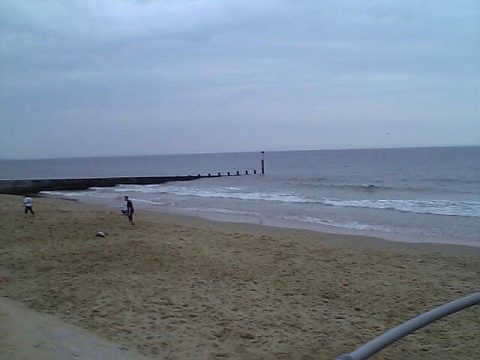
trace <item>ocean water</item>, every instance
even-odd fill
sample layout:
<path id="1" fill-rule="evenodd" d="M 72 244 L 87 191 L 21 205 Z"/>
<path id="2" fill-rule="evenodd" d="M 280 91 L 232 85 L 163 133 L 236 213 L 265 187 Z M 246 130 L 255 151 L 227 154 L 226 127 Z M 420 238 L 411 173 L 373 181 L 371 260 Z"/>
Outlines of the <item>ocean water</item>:
<path id="1" fill-rule="evenodd" d="M 371 235 L 399 241 L 450 243 L 480 246 L 480 147 L 450 147 L 446 148 L 427 148 L 273 152 L 265 154 L 266 175 L 233 176 L 153 185 L 122 185 L 112 188 L 94 188 L 84 191 L 44 192 L 49 196 L 73 198 L 85 202 L 103 203 L 120 209 L 123 205 L 122 196 L 129 195 L 137 209 L 144 208 L 200 216 L 216 220 L 237 221 L 331 232 Z M 194 175 L 229 171 L 233 174 L 260 171 L 261 153 L 204 154 L 74 159 L 0 161 L 0 178 L 8 179 L 160 175 Z M 137 216 L 141 218 L 141 211 L 136 211 Z"/>

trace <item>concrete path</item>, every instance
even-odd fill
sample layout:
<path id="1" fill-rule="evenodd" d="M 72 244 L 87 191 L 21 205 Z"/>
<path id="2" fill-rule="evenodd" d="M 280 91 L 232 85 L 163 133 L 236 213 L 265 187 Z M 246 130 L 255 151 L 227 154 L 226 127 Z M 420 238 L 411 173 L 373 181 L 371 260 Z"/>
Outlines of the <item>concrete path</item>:
<path id="1" fill-rule="evenodd" d="M 39 313 L 27 308 L 20 303 L 0 296 L 0 360 L 64 360 L 68 359 L 89 360 L 145 360 L 149 359 L 136 351 L 127 349 L 78 327 L 66 323 L 53 316 Z"/>

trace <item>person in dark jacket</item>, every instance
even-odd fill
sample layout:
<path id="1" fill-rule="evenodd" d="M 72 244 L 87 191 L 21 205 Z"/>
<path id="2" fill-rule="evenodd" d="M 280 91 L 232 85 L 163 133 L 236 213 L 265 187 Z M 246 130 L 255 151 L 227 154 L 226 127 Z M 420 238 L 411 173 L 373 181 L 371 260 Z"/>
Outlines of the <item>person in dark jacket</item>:
<path id="1" fill-rule="evenodd" d="M 125 195 L 124 199 L 126 202 L 126 210 L 125 214 L 128 218 L 131 225 L 134 225 L 133 217 L 134 209 L 131 199 L 130 201 L 127 195 L 126 197 Z"/>

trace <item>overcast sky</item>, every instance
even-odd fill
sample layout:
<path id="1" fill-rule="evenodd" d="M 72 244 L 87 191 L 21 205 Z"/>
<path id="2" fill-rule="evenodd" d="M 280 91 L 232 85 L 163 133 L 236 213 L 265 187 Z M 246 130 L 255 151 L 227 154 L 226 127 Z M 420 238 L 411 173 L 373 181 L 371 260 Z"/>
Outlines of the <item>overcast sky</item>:
<path id="1" fill-rule="evenodd" d="M 480 1 L 405 1 L 235 0 L 125 0 L 95 1 L 91 0 L 35 1 L 6 0 L 0 2 L 0 158 L 21 158 L 279 150 L 454 145 L 480 145 Z"/>

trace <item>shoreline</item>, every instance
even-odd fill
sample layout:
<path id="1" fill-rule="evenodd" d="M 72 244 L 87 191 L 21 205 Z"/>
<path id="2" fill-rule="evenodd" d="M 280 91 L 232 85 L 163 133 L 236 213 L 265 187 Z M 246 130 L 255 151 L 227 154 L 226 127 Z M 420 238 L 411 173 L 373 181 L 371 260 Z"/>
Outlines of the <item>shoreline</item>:
<path id="1" fill-rule="evenodd" d="M 306 230 L 288 229 L 241 223 L 227 223 L 165 213 L 136 211 L 134 227 L 118 212 L 104 206 L 47 198 L 34 199 L 35 217 L 24 217 L 21 196 L 0 196 L 0 295 L 14 299 L 39 312 L 51 314 L 70 324 L 74 324 L 127 348 L 134 348 L 144 355 L 170 359 L 303 359 L 332 358 L 352 350 L 392 327 L 433 308 L 478 290 L 478 268 L 480 264 L 480 249 L 457 245 L 397 243 L 369 237 L 323 234 Z M 376 355 L 380 359 L 403 358 L 472 358 L 480 346 L 475 330 L 480 322 L 480 309 L 475 307 L 433 324 Z M 96 231 L 109 232 L 106 238 L 94 237 Z"/>
<path id="2" fill-rule="evenodd" d="M 397 249 L 401 251 L 412 252 L 426 252 L 448 254 L 475 254 L 480 256 L 480 247 L 472 245 L 430 242 L 417 242 L 397 241 L 375 236 L 344 233 L 323 232 L 302 228 L 287 227 L 252 223 L 239 221 L 217 220 L 194 215 L 147 209 L 149 210 L 140 210 L 148 217 L 160 216 L 167 222 L 182 224 L 187 223 L 191 225 L 196 224 L 200 226 L 207 226 L 215 230 L 230 231 L 256 236 L 264 236 L 268 235 L 275 236 L 286 234 L 297 237 L 301 237 L 306 241 L 314 244 L 331 247 L 344 247 L 359 250 L 381 250 L 394 251 Z M 135 211 L 137 219 L 139 211 Z M 80 204 L 86 204 L 82 202 L 77 202 Z"/>
<path id="3" fill-rule="evenodd" d="M 218 223 L 237 224 L 245 224 L 246 226 L 261 227 L 279 229 L 304 231 L 308 233 L 320 234 L 323 236 L 329 236 L 341 238 L 352 238 L 356 237 L 364 239 L 367 241 L 384 241 L 397 244 L 414 245 L 422 245 L 431 246 L 435 245 L 444 246 L 461 246 L 480 250 L 480 243 L 470 242 L 455 243 L 447 241 L 443 242 L 440 241 L 428 240 L 432 238 L 417 236 L 409 236 L 406 234 L 387 233 L 378 231 L 364 231 L 326 225 L 317 225 L 311 226 L 307 225 L 301 226 L 295 226 L 296 223 L 285 220 L 280 220 L 262 221 L 262 223 L 257 223 L 246 220 L 242 220 L 242 217 L 236 218 L 229 215 L 225 216 L 204 216 L 200 213 L 193 211 L 191 213 L 187 211 L 183 212 L 174 210 L 170 211 L 162 209 L 157 210 L 149 208 L 144 211 L 163 214 L 169 214 L 182 217 L 191 217 Z"/>
<path id="4" fill-rule="evenodd" d="M 418 245 L 424 245 L 428 247 L 443 246 L 456 246 L 472 248 L 476 251 L 480 251 L 480 243 L 467 242 L 455 243 L 452 241 L 435 241 L 423 236 L 418 235 L 414 237 L 407 234 L 402 234 L 388 233 L 377 231 L 363 231 L 325 225 L 308 226 L 307 223 L 297 227 L 298 223 L 290 222 L 286 220 L 272 220 L 262 221 L 261 224 L 247 220 L 243 216 L 225 215 L 214 215 L 208 216 L 203 213 L 192 211 L 169 210 L 145 206 L 141 200 L 134 205 L 143 213 L 159 214 L 189 218 L 195 218 L 204 220 L 208 222 L 230 224 L 233 226 L 237 225 L 244 228 L 252 227 L 271 228 L 281 229 L 295 231 L 304 231 L 308 234 L 315 233 L 324 236 L 338 237 L 344 241 L 343 237 L 357 237 L 377 242 L 384 241 L 397 244 Z M 84 201 L 78 199 L 38 193 L 38 197 L 62 201 L 73 201 L 81 204 L 98 206 L 105 209 L 121 208 L 123 201 L 118 204 L 112 201 L 109 203 L 99 201 Z"/>

